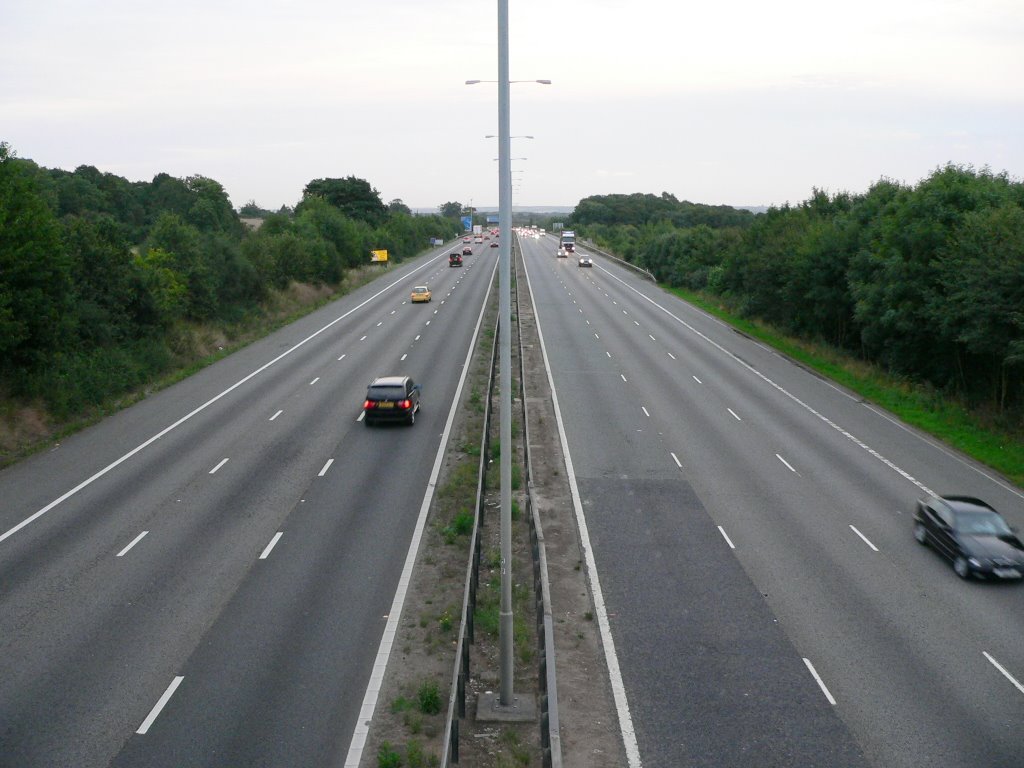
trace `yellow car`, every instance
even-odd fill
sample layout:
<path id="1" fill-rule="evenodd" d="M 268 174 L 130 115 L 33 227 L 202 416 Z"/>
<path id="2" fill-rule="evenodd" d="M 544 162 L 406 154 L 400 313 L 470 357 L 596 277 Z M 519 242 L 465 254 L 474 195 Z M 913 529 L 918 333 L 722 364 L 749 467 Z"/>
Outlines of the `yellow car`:
<path id="1" fill-rule="evenodd" d="M 411 303 L 426 302 L 431 302 L 432 294 L 430 290 L 427 286 L 417 286 L 412 289 L 410 297 Z"/>

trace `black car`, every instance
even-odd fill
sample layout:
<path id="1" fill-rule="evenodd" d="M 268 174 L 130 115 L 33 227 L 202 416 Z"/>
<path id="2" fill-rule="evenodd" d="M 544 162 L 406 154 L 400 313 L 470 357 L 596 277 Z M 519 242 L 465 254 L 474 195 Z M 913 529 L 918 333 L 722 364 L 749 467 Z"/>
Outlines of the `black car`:
<path id="1" fill-rule="evenodd" d="M 364 424 L 368 427 L 379 422 L 392 421 L 404 422 L 410 425 L 414 424 L 416 414 L 420 407 L 420 386 L 414 383 L 410 376 L 388 376 L 376 378 L 369 386 L 363 406 Z"/>
<path id="2" fill-rule="evenodd" d="M 921 545 L 929 545 L 952 562 L 955 573 L 965 580 L 973 575 L 983 578 L 1021 579 L 1024 574 L 1024 545 L 1007 523 L 992 507 L 979 499 L 963 496 L 924 497 L 917 502 L 914 517 L 914 537 Z"/>
<path id="3" fill-rule="evenodd" d="M 462 250 L 462 255 L 472 255 L 473 252 L 471 247 L 469 246 L 464 246 Z"/>

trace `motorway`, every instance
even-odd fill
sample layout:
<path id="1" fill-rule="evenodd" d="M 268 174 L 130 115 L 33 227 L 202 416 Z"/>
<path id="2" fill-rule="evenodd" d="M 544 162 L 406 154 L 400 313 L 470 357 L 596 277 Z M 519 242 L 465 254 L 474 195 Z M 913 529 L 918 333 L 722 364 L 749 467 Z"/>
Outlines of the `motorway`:
<path id="1" fill-rule="evenodd" d="M 63 766 L 321 766 L 344 764 L 367 691 L 417 525 L 421 526 L 470 348 L 495 271 L 497 250 L 478 244 L 462 269 L 448 268 L 446 247 L 389 270 L 371 284 L 41 453 L 0 473 L 0 766 L 15 768 Z M 374 376 L 406 373 L 422 384 L 422 408 L 413 427 L 365 427 L 359 420 L 366 386 Z M 434 290 L 432 303 L 409 305 L 409 289 L 425 282 Z"/>
<path id="2" fill-rule="evenodd" d="M 522 239 L 526 267 L 601 588 L 626 700 L 619 713 L 632 763 L 648 766 L 979 766 L 1008 768 L 1024 764 L 1024 586 L 960 581 L 946 562 L 914 541 L 911 522 L 914 500 L 930 491 L 976 495 L 994 505 L 1015 527 L 1024 528 L 1024 495 L 1016 488 L 884 413 L 595 253 L 591 270 L 555 256 L 555 239 Z"/>

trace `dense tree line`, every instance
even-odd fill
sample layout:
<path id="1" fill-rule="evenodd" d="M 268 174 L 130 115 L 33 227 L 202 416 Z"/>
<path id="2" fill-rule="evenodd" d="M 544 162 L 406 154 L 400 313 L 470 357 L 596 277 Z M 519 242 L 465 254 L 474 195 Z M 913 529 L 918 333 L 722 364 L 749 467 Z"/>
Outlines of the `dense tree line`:
<path id="1" fill-rule="evenodd" d="M 439 217 L 413 217 L 399 200 L 386 207 L 370 184 L 360 179 L 320 179 L 310 182 L 296 207 L 268 215 L 251 201 L 246 209 L 266 216 L 257 232 L 245 228 L 220 183 L 198 175 L 181 180 L 161 173 L 150 182 L 132 182 L 85 165 L 72 172 L 44 168 L 16 156 L 6 144 L 0 143 L 0 390 L 0 395 L 42 399 L 58 419 L 140 384 L 167 370 L 175 361 L 176 341 L 187 324 L 227 325 L 256 314 L 271 292 L 294 282 L 336 285 L 350 268 L 367 264 L 370 249 L 387 248 L 394 260 L 412 256 L 427 246 L 431 237 L 453 238 L 458 232 L 458 223 Z"/>
<path id="2" fill-rule="evenodd" d="M 746 316 L 761 318 L 791 334 L 828 343 L 882 365 L 890 371 L 1004 413 L 1019 414 L 1024 405 L 1024 185 L 1003 175 L 949 164 L 914 186 L 883 179 L 861 194 L 815 192 L 800 204 L 773 208 L 744 225 L 705 223 L 687 225 L 646 212 L 633 222 L 622 207 L 596 224 L 573 216 L 587 234 L 669 284 L 715 294 Z"/>

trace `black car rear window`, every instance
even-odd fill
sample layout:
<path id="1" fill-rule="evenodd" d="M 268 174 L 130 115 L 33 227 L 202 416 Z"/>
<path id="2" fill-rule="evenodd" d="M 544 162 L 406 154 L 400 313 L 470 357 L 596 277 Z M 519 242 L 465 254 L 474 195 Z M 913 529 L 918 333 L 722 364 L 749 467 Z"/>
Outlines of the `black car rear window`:
<path id="1" fill-rule="evenodd" d="M 368 393 L 368 399 L 373 400 L 400 400 L 405 398 L 405 390 L 401 387 L 388 386 L 388 387 L 379 386 L 369 388 Z"/>

